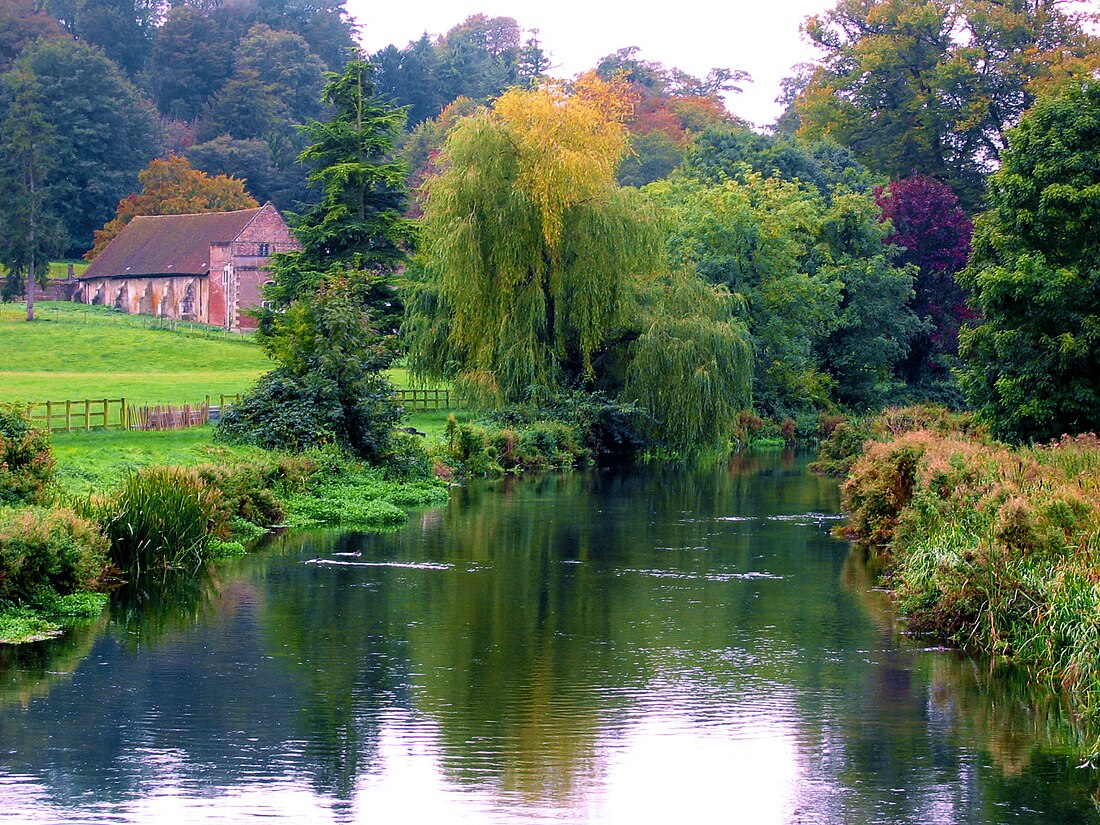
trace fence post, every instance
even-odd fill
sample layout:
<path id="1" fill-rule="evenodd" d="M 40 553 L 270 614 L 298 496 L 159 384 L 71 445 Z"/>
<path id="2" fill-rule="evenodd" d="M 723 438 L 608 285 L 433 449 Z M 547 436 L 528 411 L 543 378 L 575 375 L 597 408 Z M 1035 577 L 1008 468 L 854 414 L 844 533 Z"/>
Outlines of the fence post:
<path id="1" fill-rule="evenodd" d="M 124 431 L 129 429 L 128 422 L 128 409 L 126 404 L 126 400 L 124 397 L 120 399 L 121 410 L 120 408 L 120 427 Z"/>
<path id="2" fill-rule="evenodd" d="M 84 415 L 85 431 L 90 431 L 90 408 L 91 400 L 86 398 L 84 401 Z"/>
<path id="3" fill-rule="evenodd" d="M 65 400 L 65 426 L 66 432 L 71 432 L 71 400 Z"/>
<path id="4" fill-rule="evenodd" d="M 46 405 L 46 432 L 52 432 L 52 402 L 47 400 Z"/>

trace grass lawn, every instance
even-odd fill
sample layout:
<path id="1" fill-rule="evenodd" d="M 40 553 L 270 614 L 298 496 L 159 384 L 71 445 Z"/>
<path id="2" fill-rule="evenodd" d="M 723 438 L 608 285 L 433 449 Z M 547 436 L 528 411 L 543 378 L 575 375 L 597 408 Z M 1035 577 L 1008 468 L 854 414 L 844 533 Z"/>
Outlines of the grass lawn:
<path id="1" fill-rule="evenodd" d="M 37 302 L 35 323 L 27 324 L 23 304 L 0 304 L 0 402 L 54 401 L 124 397 L 130 404 L 200 404 L 206 396 L 242 393 L 274 365 L 250 338 L 199 325 L 179 325 L 173 330 L 155 328 L 156 319 L 122 314 L 108 308 L 64 302 Z M 388 371 L 397 388 L 408 388 L 411 382 L 405 369 L 398 367 Z"/>
<path id="2" fill-rule="evenodd" d="M 259 376 L 271 368 L 271 362 L 253 342 L 236 337 L 206 337 L 202 334 L 146 328 L 149 319 L 119 314 L 109 309 L 63 302 L 36 303 L 36 322 L 27 324 L 23 305 L 0 306 L 0 401 L 36 401 L 93 398 L 126 398 L 129 403 L 200 403 L 206 395 L 231 394 L 245 391 Z"/>
<path id="3" fill-rule="evenodd" d="M 76 495 L 104 492 L 115 486 L 129 472 L 141 467 L 156 465 L 190 466 L 258 455 L 264 451 L 255 448 L 214 444 L 212 426 L 204 426 L 176 431 L 98 431 L 74 433 L 55 433 L 52 437 L 53 452 L 57 463 L 57 480 L 65 492 Z"/>
<path id="4" fill-rule="evenodd" d="M 100 431 L 67 433 L 61 432 L 52 434 L 53 453 L 57 463 L 57 480 L 66 493 L 76 495 L 104 492 L 116 486 L 127 473 L 141 467 L 156 465 L 189 466 L 260 455 L 264 452 L 256 448 L 221 444 L 214 441 L 214 429 L 211 425 L 175 431 Z M 410 414 L 401 424 L 425 433 L 425 443 L 431 445 L 442 440 L 449 411 Z M 455 412 L 459 420 L 467 420 L 469 413 Z"/>

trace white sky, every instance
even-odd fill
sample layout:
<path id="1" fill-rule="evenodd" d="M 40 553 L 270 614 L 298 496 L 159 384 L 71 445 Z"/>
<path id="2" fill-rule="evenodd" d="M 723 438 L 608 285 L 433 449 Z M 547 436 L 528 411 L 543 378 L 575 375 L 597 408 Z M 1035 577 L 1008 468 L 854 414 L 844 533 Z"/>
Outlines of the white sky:
<path id="1" fill-rule="evenodd" d="M 745 84 L 743 94 L 731 94 L 726 102 L 730 111 L 760 126 L 773 122 L 781 110 L 774 100 L 780 93 L 780 81 L 796 63 L 813 60 L 818 54 L 802 39 L 799 27 L 804 18 L 832 7 L 836 0 L 671 0 L 658 4 L 641 0 L 625 3 L 573 0 L 545 0 L 537 4 L 518 0 L 410 0 L 380 3 L 363 0 L 347 0 L 347 8 L 361 26 L 361 41 L 370 53 L 392 43 L 401 48 L 427 31 L 431 36 L 443 33 L 472 14 L 513 17 L 524 30 L 537 29 L 543 49 L 548 52 L 554 67 L 549 74 L 566 78 L 593 67 L 600 58 L 628 45 L 640 47 L 639 57 L 703 77 L 713 66 L 749 71 L 754 82 Z"/>

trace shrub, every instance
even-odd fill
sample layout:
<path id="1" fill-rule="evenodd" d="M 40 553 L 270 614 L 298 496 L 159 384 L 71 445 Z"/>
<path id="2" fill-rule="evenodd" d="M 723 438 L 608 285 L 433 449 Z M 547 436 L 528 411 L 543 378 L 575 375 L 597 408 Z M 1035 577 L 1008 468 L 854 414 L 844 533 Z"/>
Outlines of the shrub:
<path id="1" fill-rule="evenodd" d="M 96 514 L 110 542 L 112 559 L 120 567 L 137 573 L 154 568 L 197 566 L 207 558 L 209 538 L 226 533 L 227 519 L 219 492 L 205 483 L 195 470 L 168 467 L 153 467 L 139 470 L 128 477 L 118 492 L 111 498 L 90 503 L 89 510 Z"/>
<path id="2" fill-rule="evenodd" d="M 810 471 L 836 477 L 847 477 L 856 460 L 863 451 L 867 441 L 871 438 L 871 431 L 863 422 L 852 420 L 845 420 L 830 424 L 830 430 L 825 438 L 820 444 L 817 457 L 809 466 Z"/>
<path id="3" fill-rule="evenodd" d="M 28 419 L 26 411 L 13 405 L 0 404 L 0 505 L 9 504 L 31 503 L 41 500 L 46 487 L 52 479 L 55 462 L 52 455 L 48 432 L 34 428 Z"/>
<path id="4" fill-rule="evenodd" d="M 239 534 L 238 519 L 264 528 L 279 523 L 285 518 L 285 507 L 280 497 L 304 489 L 309 478 L 318 469 L 315 460 L 308 456 L 266 456 L 228 464 L 207 464 L 197 467 L 195 471 L 202 481 L 220 492 L 220 504 L 233 529 L 233 534 Z"/>
<path id="5" fill-rule="evenodd" d="M 7 513 L 0 518 L 0 600 L 35 605 L 48 593 L 65 595 L 92 587 L 107 566 L 108 542 L 96 524 L 67 509 L 28 508 Z"/>
<path id="6" fill-rule="evenodd" d="M 262 377 L 241 402 L 226 412 L 218 426 L 216 437 L 229 442 L 255 445 L 267 449 L 301 452 L 335 443 L 360 457 L 379 458 L 387 451 L 393 426 L 404 416 L 403 408 L 392 402 L 393 387 L 382 375 L 367 375 L 347 387 L 320 374 L 298 375 L 285 368 L 279 368 Z"/>

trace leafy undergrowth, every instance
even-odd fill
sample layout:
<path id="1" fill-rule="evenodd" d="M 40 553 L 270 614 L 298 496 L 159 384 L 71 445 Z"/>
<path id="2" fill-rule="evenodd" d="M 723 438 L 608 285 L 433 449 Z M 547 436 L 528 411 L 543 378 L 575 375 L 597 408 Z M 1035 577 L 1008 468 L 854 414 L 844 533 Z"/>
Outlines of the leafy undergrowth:
<path id="1" fill-rule="evenodd" d="M 100 616 L 109 600 L 105 593 L 77 592 L 62 596 L 47 594 L 35 605 L 19 605 L 0 608 L 0 644 L 17 644 L 44 640 L 61 634 L 65 628 L 72 627 Z"/>
<path id="2" fill-rule="evenodd" d="M 1035 677 L 1065 690 L 1076 709 L 1094 721 L 1100 719 L 1100 441 L 1093 435 L 1067 437 L 1045 446 L 1011 449 L 974 432 L 919 429 L 870 446 L 855 463 L 843 490 L 845 508 L 851 515 L 848 537 L 875 547 L 911 632 L 928 633 L 964 648 L 978 650 L 1026 665 Z"/>
<path id="3" fill-rule="evenodd" d="M 291 526 L 302 527 L 334 526 L 379 529 L 400 527 L 408 521 L 407 509 L 443 504 L 449 496 L 446 484 L 436 479 L 394 480 L 387 477 L 383 470 L 365 465 L 327 462 L 311 479 L 306 490 L 291 496 L 286 500 L 287 520 Z"/>

